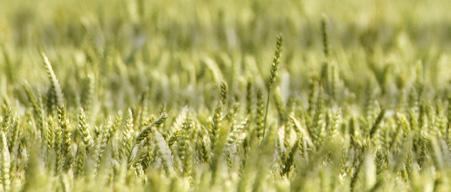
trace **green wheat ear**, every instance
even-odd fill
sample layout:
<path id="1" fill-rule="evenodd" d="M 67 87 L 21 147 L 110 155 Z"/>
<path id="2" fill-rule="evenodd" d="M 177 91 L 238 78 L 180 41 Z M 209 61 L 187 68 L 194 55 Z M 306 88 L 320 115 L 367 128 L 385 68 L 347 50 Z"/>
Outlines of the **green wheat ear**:
<path id="1" fill-rule="evenodd" d="M 43 133 L 44 125 L 44 120 L 42 104 L 38 97 L 36 97 L 28 84 L 27 84 L 23 87 L 25 88 L 25 92 L 29 101 L 31 104 L 33 111 L 34 116 L 37 122 L 38 129 Z"/>
<path id="2" fill-rule="evenodd" d="M 182 134 L 180 138 L 179 143 L 178 151 L 179 157 L 182 163 L 182 167 L 183 175 L 185 176 L 189 176 L 191 175 L 192 167 L 192 151 L 190 143 L 191 135 L 194 126 L 192 120 L 188 117 L 183 124 L 182 127 Z"/>
<path id="3" fill-rule="evenodd" d="M 147 139 L 148 135 L 151 133 L 154 128 L 159 126 L 165 122 L 165 121 L 168 117 L 166 113 L 162 113 L 159 118 L 150 125 L 141 131 L 137 137 L 136 142 L 136 144 L 138 144 Z"/>
<path id="4" fill-rule="evenodd" d="M 279 66 L 280 62 L 280 58 L 282 50 L 282 46 L 283 40 L 281 35 L 278 35 L 277 37 L 276 44 L 276 48 L 273 59 L 271 67 L 270 76 L 267 82 L 267 88 L 269 91 L 274 84 L 278 76 Z"/>
<path id="5" fill-rule="evenodd" d="M 265 108 L 263 98 L 261 89 L 257 89 L 256 92 L 256 128 L 257 138 L 261 140 L 264 134 L 265 118 L 264 112 Z"/>
<path id="6" fill-rule="evenodd" d="M 77 127 L 80 134 L 81 135 L 84 146 L 84 147 L 89 148 L 93 146 L 94 142 L 90 133 L 89 130 L 88 126 L 86 122 L 86 117 L 83 108 L 81 108 L 80 111 L 80 113 L 78 117 L 78 127 Z"/>
<path id="7" fill-rule="evenodd" d="M 269 107 L 269 103 L 271 95 L 272 88 L 275 83 L 278 76 L 279 66 L 283 40 L 281 34 L 277 36 L 276 44 L 276 48 L 271 67 L 270 76 L 267 82 L 267 91 L 266 106 L 264 118 L 263 133 L 263 137 L 265 134 L 266 126 Z"/>
<path id="8" fill-rule="evenodd" d="M 226 83 L 227 82 L 222 82 L 220 85 L 220 101 L 222 105 L 227 105 L 227 99 L 228 91 L 228 87 Z"/>
<path id="9" fill-rule="evenodd" d="M 0 134 L 1 144 L 0 150 L 1 172 L 0 179 L 3 190 L 4 191 L 10 191 L 11 180 L 10 179 L 10 167 L 11 163 L 10 154 L 8 147 L 7 139 L 4 132 L 2 130 Z"/>
<path id="10" fill-rule="evenodd" d="M 49 95 L 53 98 L 46 98 L 51 100 L 53 102 L 50 104 L 52 109 L 54 105 L 58 106 L 62 106 L 64 102 L 64 98 L 62 90 L 59 82 L 55 74 L 51 64 L 48 58 L 44 52 L 41 52 L 41 56 L 44 62 L 46 69 L 48 77 L 51 83 L 50 92 L 50 94 Z M 54 100 L 55 103 L 53 103 Z"/>

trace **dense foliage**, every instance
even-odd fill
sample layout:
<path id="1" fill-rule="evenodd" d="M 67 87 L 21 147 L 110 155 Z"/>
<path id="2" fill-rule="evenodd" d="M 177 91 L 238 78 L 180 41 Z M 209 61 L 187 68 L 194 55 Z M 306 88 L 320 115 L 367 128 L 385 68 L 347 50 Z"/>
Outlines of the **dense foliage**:
<path id="1" fill-rule="evenodd" d="M 451 17 L 449 0 L 375 0 L 349 0 L 337 1 L 315 0 L 229 0 L 155 0 L 67 0 L 13 1 L 3 0 L 0 6 L 0 191 L 294 191 L 451 191 L 451 140 L 449 130 L 451 126 Z"/>

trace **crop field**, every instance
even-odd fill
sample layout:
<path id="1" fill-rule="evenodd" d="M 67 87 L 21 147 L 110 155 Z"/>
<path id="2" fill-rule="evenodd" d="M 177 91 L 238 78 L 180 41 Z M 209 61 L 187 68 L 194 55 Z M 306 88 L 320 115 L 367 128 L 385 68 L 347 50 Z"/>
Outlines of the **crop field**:
<path id="1" fill-rule="evenodd" d="M 18 191 L 47 192 L 147 191 L 202 192 L 218 191 L 255 192 L 315 191 L 326 192 L 362 192 L 393 191 L 444 192 L 451 191 L 451 0 L 176 0 L 0 0 L 0 192 Z"/>

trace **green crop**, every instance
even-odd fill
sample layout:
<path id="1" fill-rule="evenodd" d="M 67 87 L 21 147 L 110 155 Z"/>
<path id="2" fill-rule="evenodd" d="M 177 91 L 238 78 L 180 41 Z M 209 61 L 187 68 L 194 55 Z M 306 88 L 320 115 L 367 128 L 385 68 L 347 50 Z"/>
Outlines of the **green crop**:
<path id="1" fill-rule="evenodd" d="M 412 0 L 347 0 L 337 1 L 315 0 L 231 0 L 227 1 L 177 0 L 44 0 L 33 2 L 22 0 L 0 1 L 0 191 L 274 191 L 451 191 L 451 62 L 451 17 L 449 0 L 416 1 Z"/>

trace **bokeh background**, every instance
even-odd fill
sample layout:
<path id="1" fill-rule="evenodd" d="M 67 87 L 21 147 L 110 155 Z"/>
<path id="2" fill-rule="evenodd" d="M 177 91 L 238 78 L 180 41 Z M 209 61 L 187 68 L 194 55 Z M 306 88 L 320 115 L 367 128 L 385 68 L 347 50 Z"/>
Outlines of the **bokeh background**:
<path id="1" fill-rule="evenodd" d="M 39 1 L 17 0 L 1 0 L 0 5 L 0 46 L 3 52 L 0 56 L 0 89 L 4 92 L 14 91 L 23 80 L 38 88 L 44 89 L 46 80 L 38 53 L 43 49 L 49 56 L 68 95 L 74 95 L 79 83 L 90 74 L 95 77 L 109 95 L 105 100 L 117 103 L 133 99 L 145 89 L 155 90 L 155 100 L 192 101 L 199 104 L 209 100 L 208 93 L 223 79 L 239 92 L 243 91 L 246 80 L 250 77 L 256 77 L 261 83 L 267 74 L 273 53 L 276 34 L 283 34 L 284 40 L 281 70 L 290 82 L 288 87 L 295 91 L 308 89 L 309 79 L 319 76 L 324 59 L 320 27 L 322 18 L 326 18 L 332 63 L 336 63 L 339 77 L 352 93 L 364 95 L 358 91 L 374 83 L 374 92 L 389 92 L 387 98 L 396 95 L 396 86 L 410 87 L 417 78 L 419 68 L 424 69 L 424 81 L 430 92 L 443 92 L 449 85 L 450 76 L 451 18 L 451 2 L 446 0 L 344 0 L 280 0 L 276 1 L 262 0 L 208 0 L 165 0 L 157 1 L 135 0 L 131 1 L 109 0 L 43 0 Z"/>

